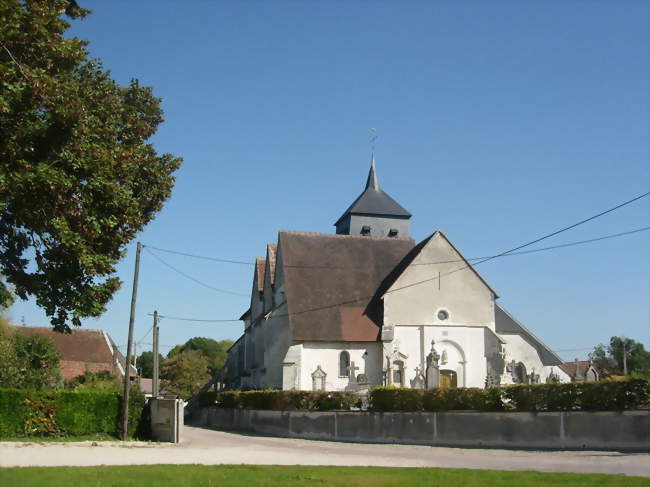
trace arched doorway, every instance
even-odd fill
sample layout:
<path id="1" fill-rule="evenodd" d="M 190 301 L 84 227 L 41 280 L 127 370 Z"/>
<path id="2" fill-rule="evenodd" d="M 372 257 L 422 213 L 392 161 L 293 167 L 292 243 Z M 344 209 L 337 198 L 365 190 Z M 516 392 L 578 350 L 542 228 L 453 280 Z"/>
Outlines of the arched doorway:
<path id="1" fill-rule="evenodd" d="M 457 375 L 456 371 L 443 369 L 444 370 L 440 370 L 440 383 L 439 387 L 442 389 L 453 388 L 457 388 Z"/>

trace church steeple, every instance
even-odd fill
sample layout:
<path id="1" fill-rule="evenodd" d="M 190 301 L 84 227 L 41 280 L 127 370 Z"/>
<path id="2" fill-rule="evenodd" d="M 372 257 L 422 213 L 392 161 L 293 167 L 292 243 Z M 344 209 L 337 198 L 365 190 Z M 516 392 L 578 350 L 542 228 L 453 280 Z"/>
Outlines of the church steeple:
<path id="1" fill-rule="evenodd" d="M 373 150 L 371 158 L 371 165 L 367 180 L 366 186 L 366 190 L 369 189 L 378 190 L 380 189 L 377 178 L 376 174 L 375 161 L 375 155 Z"/>
<path id="2" fill-rule="evenodd" d="M 377 175 L 374 149 L 371 156 L 371 164 L 365 188 L 363 192 L 344 213 L 335 224 L 337 234 L 360 235 L 386 237 L 410 237 L 410 213 L 380 188 Z"/>

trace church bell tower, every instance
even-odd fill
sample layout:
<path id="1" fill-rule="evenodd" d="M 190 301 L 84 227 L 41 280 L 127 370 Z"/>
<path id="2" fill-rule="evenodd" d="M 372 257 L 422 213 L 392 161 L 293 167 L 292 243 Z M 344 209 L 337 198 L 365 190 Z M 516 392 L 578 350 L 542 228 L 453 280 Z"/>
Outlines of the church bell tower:
<path id="1" fill-rule="evenodd" d="M 359 235 L 381 237 L 404 238 L 410 237 L 410 220 L 411 214 L 380 188 L 377 177 L 375 163 L 375 156 L 373 151 L 371 158 L 371 164 L 365 189 L 338 220 L 335 224 L 337 234 L 348 235 Z"/>

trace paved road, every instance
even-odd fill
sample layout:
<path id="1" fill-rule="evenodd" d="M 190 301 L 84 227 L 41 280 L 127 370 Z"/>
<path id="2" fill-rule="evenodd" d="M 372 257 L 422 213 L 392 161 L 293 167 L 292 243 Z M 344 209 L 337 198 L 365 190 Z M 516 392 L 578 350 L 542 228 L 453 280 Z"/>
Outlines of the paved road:
<path id="1" fill-rule="evenodd" d="M 578 452 L 521 451 L 488 449 L 467 449 L 401 445 L 345 443 L 253 436 L 186 426 L 182 443 L 178 445 L 135 442 L 99 442 L 96 447 L 89 443 L 32 443 L 0 442 L 0 466 L 65 466 L 156 464 L 251 464 L 373 466 L 440 467 L 591 473 L 625 474 L 650 477 L 650 454 L 582 451 Z"/>

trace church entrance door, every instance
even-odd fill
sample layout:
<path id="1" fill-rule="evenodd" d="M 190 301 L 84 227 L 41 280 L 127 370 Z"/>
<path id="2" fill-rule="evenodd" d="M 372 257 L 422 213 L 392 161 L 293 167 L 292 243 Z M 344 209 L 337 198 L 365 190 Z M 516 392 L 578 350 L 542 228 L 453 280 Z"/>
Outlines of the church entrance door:
<path id="1" fill-rule="evenodd" d="M 449 370 L 440 370 L 440 389 L 454 388 L 458 387 L 457 386 L 457 375 L 455 371 Z"/>

